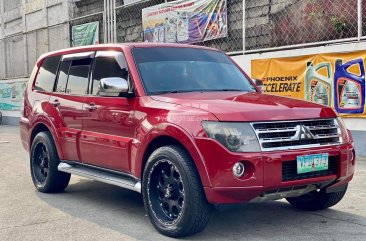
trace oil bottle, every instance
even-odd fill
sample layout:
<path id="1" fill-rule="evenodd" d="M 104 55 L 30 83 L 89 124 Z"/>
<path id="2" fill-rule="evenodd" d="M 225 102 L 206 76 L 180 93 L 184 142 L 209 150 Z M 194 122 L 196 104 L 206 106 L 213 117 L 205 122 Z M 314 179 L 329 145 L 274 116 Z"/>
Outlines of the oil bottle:
<path id="1" fill-rule="evenodd" d="M 355 114 L 364 112 L 365 100 L 365 70 L 363 60 L 362 58 L 358 58 L 347 62 L 343 64 L 341 59 L 337 59 L 335 64 L 334 85 L 335 101 L 334 105 L 337 112 L 342 113 Z M 356 66 L 354 65 L 358 65 L 360 74 L 354 73 L 350 73 L 348 69 L 352 66 Z"/>
<path id="2" fill-rule="evenodd" d="M 179 13 L 178 11 L 177 31 L 177 41 L 180 42 L 184 42 L 188 41 L 189 37 L 189 19 L 188 14 L 187 12 L 183 12 Z"/>
<path id="3" fill-rule="evenodd" d="M 332 84 L 331 75 L 331 64 L 326 62 L 327 63 L 320 63 L 315 66 L 314 67 L 312 62 L 308 62 L 306 71 L 305 76 L 305 99 L 316 103 L 324 105 L 331 106 L 332 94 L 331 82 Z M 326 76 L 319 73 L 320 69 L 322 69 L 325 68 L 326 72 Z"/>

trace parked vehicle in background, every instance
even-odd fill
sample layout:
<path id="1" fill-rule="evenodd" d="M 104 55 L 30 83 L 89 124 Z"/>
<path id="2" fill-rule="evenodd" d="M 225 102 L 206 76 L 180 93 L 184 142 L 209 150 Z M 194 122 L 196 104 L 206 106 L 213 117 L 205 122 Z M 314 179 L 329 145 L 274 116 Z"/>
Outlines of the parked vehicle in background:
<path id="1" fill-rule="evenodd" d="M 242 203 L 255 200 L 272 200 L 285 198 L 296 208 L 315 211 L 333 206 L 342 199 L 353 176 L 355 163 L 355 154 L 352 136 L 335 112 L 329 107 L 298 100 L 263 94 L 257 88 L 250 78 L 224 53 L 214 49 L 196 46 L 169 44 L 132 43 L 100 45 L 68 49 L 45 54 L 38 60 L 30 78 L 24 101 L 24 113 L 20 120 L 20 134 L 24 147 L 30 154 L 31 175 L 35 186 L 40 192 L 61 192 L 67 187 L 71 173 L 130 189 L 142 193 L 146 211 L 152 223 L 159 232 L 172 237 L 181 237 L 202 231 L 209 221 L 213 205 L 222 204 Z"/>

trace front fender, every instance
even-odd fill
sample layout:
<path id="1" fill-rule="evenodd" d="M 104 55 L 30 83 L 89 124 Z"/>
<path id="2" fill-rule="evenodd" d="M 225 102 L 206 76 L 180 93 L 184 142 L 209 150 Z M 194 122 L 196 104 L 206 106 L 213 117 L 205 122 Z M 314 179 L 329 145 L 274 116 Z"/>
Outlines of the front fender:
<path id="1" fill-rule="evenodd" d="M 132 157 L 131 170 L 132 174 L 136 176 L 137 178 L 141 178 L 144 166 L 144 155 L 150 143 L 155 139 L 162 136 L 167 136 L 175 139 L 184 146 L 191 156 L 195 164 L 201 179 L 201 181 L 204 187 L 211 187 L 211 183 L 208 174 L 207 166 L 205 164 L 204 160 L 195 143 L 192 136 L 188 134 L 185 130 L 178 126 L 170 123 L 162 123 L 153 127 L 146 133 L 137 133 L 137 137 L 141 136 L 141 139 L 137 138 L 132 145 L 131 152 Z"/>

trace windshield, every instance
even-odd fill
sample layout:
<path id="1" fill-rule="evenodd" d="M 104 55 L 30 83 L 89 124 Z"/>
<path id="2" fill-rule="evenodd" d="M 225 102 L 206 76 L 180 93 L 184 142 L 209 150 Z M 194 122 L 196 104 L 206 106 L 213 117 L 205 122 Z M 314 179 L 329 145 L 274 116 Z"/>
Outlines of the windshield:
<path id="1" fill-rule="evenodd" d="M 217 51 L 191 48 L 158 47 L 156 48 L 133 48 L 133 54 L 136 64 L 144 85 L 145 89 L 149 95 L 167 93 L 173 93 L 197 91 L 205 92 L 214 91 L 242 91 L 251 92 L 256 91 L 255 87 L 251 84 L 245 76 L 225 54 Z"/>

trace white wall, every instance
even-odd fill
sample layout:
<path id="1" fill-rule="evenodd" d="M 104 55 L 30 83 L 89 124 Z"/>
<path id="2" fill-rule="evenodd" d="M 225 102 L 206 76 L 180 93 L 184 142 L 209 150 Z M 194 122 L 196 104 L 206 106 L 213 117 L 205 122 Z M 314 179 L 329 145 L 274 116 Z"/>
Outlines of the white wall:
<path id="1" fill-rule="evenodd" d="M 301 49 L 285 50 L 271 52 L 259 53 L 243 55 L 234 56 L 232 57 L 246 72 L 250 77 L 251 73 L 251 60 L 258 59 L 277 58 L 298 56 L 316 54 L 326 53 L 349 52 L 362 50 L 366 50 L 366 42 L 358 42 L 356 43 L 349 43 L 335 44 L 317 47 L 305 48 Z M 350 130 L 362 131 L 366 131 L 366 118 L 342 118 Z"/>
<path id="2" fill-rule="evenodd" d="M 61 0 L 0 0 L 0 84 L 17 81 L 20 78 L 27 77 L 32 70 L 36 61 L 41 54 L 52 51 L 69 47 L 69 1 Z M 3 117 L 20 117 L 20 111 L 8 111 L 2 110 Z"/>

